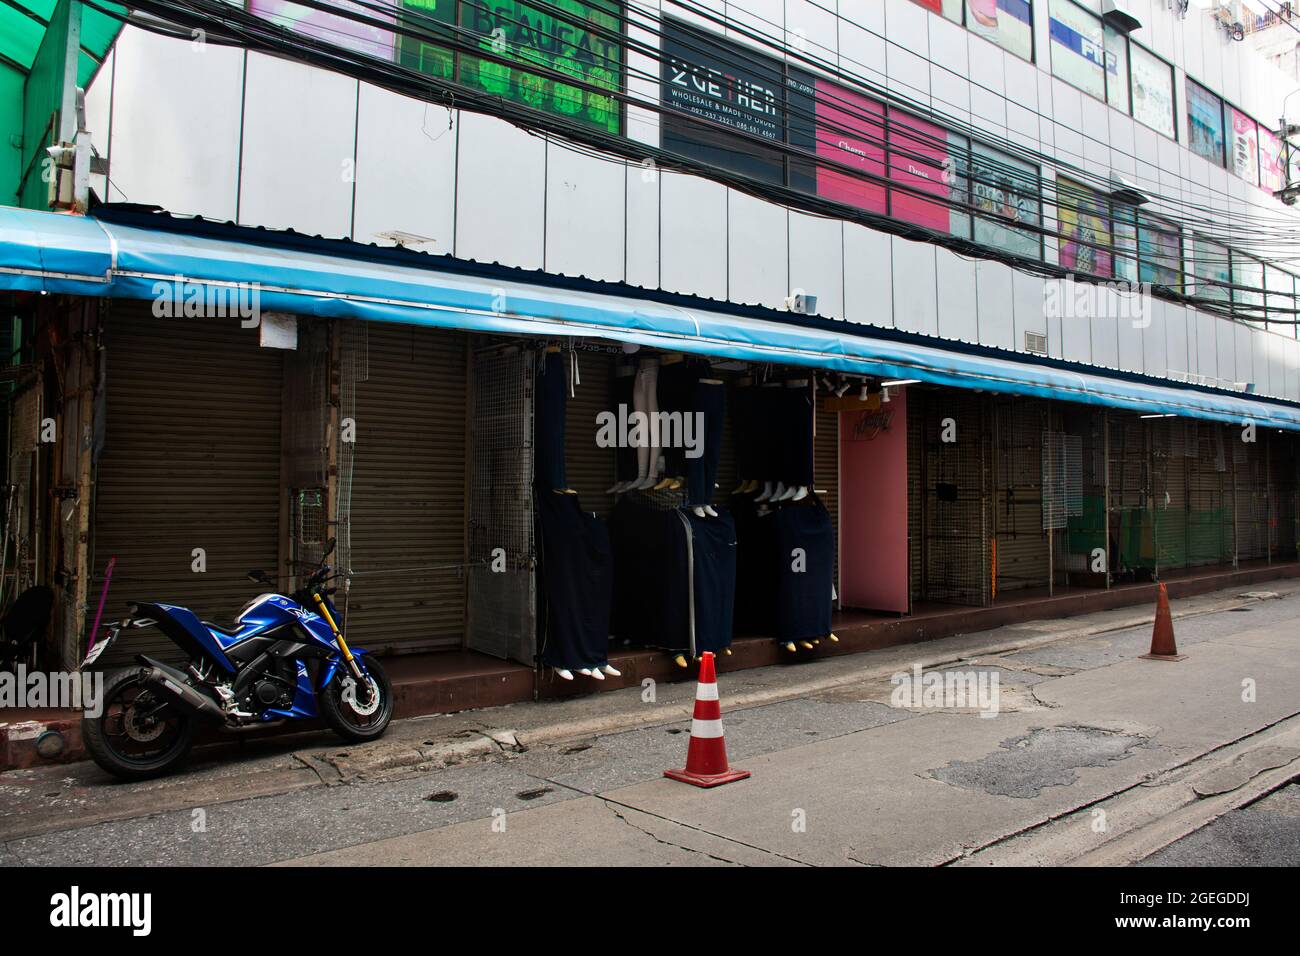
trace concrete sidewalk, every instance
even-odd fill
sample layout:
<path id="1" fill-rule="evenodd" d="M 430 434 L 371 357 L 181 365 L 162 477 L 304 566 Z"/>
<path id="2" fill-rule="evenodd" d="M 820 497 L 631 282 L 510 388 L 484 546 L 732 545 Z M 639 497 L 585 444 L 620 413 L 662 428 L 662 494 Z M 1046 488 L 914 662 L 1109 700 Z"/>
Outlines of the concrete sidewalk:
<path id="1" fill-rule="evenodd" d="M 756 777 L 707 794 L 658 779 L 661 771 L 683 759 L 694 684 L 654 684 L 586 697 L 396 722 L 385 740 L 363 747 L 341 747 L 328 736 L 246 743 L 235 754 L 208 752 L 176 776 L 141 784 L 112 784 L 87 764 L 0 773 L 0 856 L 18 861 L 96 860 L 95 846 L 123 862 L 272 862 L 324 850 L 313 862 L 429 861 L 577 862 L 651 860 L 678 862 L 686 845 L 694 862 L 939 863 L 979 857 L 1014 835 L 1078 813 L 1264 732 L 1300 708 L 1296 647 L 1289 628 L 1300 607 L 1300 582 L 1269 584 L 1282 601 L 1222 592 L 1174 603 L 1180 643 L 1189 660 L 1174 664 L 1137 660 L 1149 641 L 1152 611 L 1113 610 L 1070 620 L 1040 622 L 847 657 L 727 674 L 721 683 L 730 749 Z M 1004 706 L 995 720 L 962 713 L 890 708 L 890 676 L 918 665 L 928 668 L 956 665 L 999 673 Z M 174 833 L 202 806 L 230 841 L 219 846 L 193 841 L 179 858 Z M 510 840 L 477 844 L 475 836 L 499 809 L 508 813 Z M 1235 703 L 1243 674 L 1259 681 L 1259 702 L 1246 707 Z M 295 819 L 315 836 L 310 847 L 292 837 Z M 809 820 L 806 834 L 790 831 L 794 811 Z M 589 836 L 563 845 L 547 834 L 571 832 Z M 647 857 L 647 833 L 662 841 Z"/>

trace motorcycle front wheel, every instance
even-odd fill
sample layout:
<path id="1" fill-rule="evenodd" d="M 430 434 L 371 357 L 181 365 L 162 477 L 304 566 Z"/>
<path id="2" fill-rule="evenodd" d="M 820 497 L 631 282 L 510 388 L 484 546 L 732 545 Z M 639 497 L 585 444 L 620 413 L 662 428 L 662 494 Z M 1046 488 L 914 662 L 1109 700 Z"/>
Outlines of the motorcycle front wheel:
<path id="1" fill-rule="evenodd" d="M 340 736 L 347 740 L 358 742 L 378 739 L 385 731 L 393 715 L 393 698 L 391 684 L 379 661 L 367 655 L 359 661 L 369 680 L 369 694 L 360 694 L 356 681 L 346 666 L 341 666 L 320 695 L 321 713 L 327 724 Z"/>
<path id="2" fill-rule="evenodd" d="M 141 780 L 166 774 L 189 753 L 193 738 L 193 717 L 157 695 L 141 680 L 138 669 L 115 673 L 106 681 L 100 702 L 99 717 L 84 716 L 82 722 L 82 738 L 88 753 L 101 768 L 122 779 Z"/>

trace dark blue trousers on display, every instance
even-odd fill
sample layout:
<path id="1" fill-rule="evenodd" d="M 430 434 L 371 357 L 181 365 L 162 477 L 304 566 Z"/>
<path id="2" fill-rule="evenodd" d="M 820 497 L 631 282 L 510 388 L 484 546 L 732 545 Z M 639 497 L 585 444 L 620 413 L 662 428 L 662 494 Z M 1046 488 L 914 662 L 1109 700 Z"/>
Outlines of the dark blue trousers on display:
<path id="1" fill-rule="evenodd" d="M 696 381 L 693 386 L 694 394 L 691 404 L 702 420 L 703 432 L 697 438 L 702 444 L 697 450 L 701 453 L 696 457 L 686 459 L 686 475 L 688 483 L 688 504 L 693 506 L 710 504 L 714 497 L 714 489 L 719 463 L 725 415 L 725 385 Z"/>
<path id="2" fill-rule="evenodd" d="M 687 511 L 677 512 L 689 523 L 690 539 L 690 561 L 694 570 L 694 591 L 693 595 L 695 650 L 696 655 L 709 651 L 718 652 L 730 646 L 733 635 L 737 556 L 737 544 L 735 522 L 727 511 L 719 510 L 717 517 L 700 518 Z"/>
<path id="3" fill-rule="evenodd" d="M 596 667 L 607 663 L 613 583 L 613 560 L 608 529 L 604 521 L 591 513 L 582 511 L 576 495 L 558 494 L 540 488 L 535 496 L 542 556 L 541 580 L 546 609 L 541 658 L 546 665 L 571 669 Z"/>
<path id="4" fill-rule="evenodd" d="M 785 641 L 824 637 L 831 633 L 832 594 L 834 558 L 834 531 L 829 514 L 821 502 L 813 498 L 811 504 L 800 504 L 781 507 L 774 514 L 774 558 L 779 579 L 775 622 L 778 640 Z"/>

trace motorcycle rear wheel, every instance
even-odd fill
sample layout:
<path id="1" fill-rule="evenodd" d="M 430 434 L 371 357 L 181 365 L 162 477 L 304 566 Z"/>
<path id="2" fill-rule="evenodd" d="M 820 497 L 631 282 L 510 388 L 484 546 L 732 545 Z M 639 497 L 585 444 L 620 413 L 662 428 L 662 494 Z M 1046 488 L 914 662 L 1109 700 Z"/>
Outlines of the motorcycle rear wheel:
<path id="1" fill-rule="evenodd" d="M 356 704 L 356 683 L 346 666 L 341 666 L 320 695 L 321 715 L 334 732 L 348 741 L 359 742 L 374 740 L 382 736 L 391 720 L 394 706 L 391 683 L 383 668 L 375 658 L 368 655 L 358 659 L 371 681 L 371 692 L 379 695 L 378 706 L 370 713 L 363 712 L 370 709 L 371 702 Z"/>
<path id="2" fill-rule="evenodd" d="M 193 742 L 193 717 L 159 697 L 143 684 L 137 669 L 129 669 L 110 675 L 106 681 L 100 702 L 100 716 L 82 718 L 82 737 L 86 749 L 94 761 L 107 772 L 124 780 L 143 780 L 165 774 L 186 757 Z"/>

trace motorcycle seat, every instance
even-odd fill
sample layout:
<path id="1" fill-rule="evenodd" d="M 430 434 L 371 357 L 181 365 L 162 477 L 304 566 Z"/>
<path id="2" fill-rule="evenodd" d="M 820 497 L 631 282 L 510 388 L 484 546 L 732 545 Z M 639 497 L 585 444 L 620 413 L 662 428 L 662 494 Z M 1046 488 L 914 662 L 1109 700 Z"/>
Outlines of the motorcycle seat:
<path id="1" fill-rule="evenodd" d="M 204 626 L 227 637 L 234 637 L 238 635 L 239 631 L 237 627 L 227 627 L 208 621 L 202 621 Z"/>

